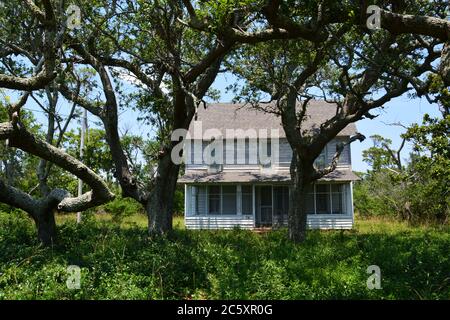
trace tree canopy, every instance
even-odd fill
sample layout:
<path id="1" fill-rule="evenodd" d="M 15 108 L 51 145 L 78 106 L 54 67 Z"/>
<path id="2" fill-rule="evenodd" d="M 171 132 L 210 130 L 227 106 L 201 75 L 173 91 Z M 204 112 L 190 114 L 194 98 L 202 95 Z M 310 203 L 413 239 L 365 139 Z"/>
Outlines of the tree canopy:
<path id="1" fill-rule="evenodd" d="M 350 123 L 374 116 L 371 112 L 397 97 L 407 93 L 425 97 L 439 104 L 448 115 L 449 55 L 450 22 L 446 19 L 449 4 L 445 1 L 379 1 L 374 8 L 370 1 L 283 1 L 279 0 L 211 1 L 78 0 L 71 6 L 59 0 L 13 0 L 2 4 L 0 15 L 0 87 L 13 98 L 2 101 L 0 135 L 9 169 L 21 157 L 31 157 L 36 168 L 37 188 L 23 189 L 9 179 L 10 169 L 0 181 L 0 201 L 28 212 L 36 222 L 40 239 L 48 245 L 55 237 L 54 211 L 82 211 L 111 201 L 116 195 L 111 188 L 111 175 L 120 186 L 121 196 L 134 199 L 144 207 L 148 215 L 150 233 L 159 234 L 171 231 L 177 178 L 182 168 L 171 160 L 171 153 L 178 142 L 170 138 L 175 130 L 188 128 L 199 106 L 207 106 L 208 99 L 217 99 L 217 93 L 212 86 L 219 72 L 231 72 L 238 76 L 243 84 L 241 88 L 235 87 L 237 98 L 280 116 L 289 142 L 294 152 L 291 174 L 293 183 L 290 218 L 290 237 L 298 241 L 304 239 L 306 218 L 302 198 L 305 187 L 334 170 L 344 146 L 340 145 L 331 164 L 325 168 L 316 168 L 314 162 L 325 145 Z M 319 125 L 317 132 L 307 132 L 302 127 L 309 99 L 321 98 L 336 105 L 336 116 Z M 87 145 L 88 158 L 78 159 L 77 133 L 70 129 L 81 108 L 93 115 L 100 126 L 89 132 L 92 138 Z M 134 110 L 140 113 L 141 124 L 152 128 L 155 133 L 154 141 L 120 133 L 119 115 L 122 110 Z M 56 175 L 80 178 L 88 187 L 79 197 L 71 195 L 65 182 L 52 178 Z M 44 112 L 46 129 L 37 129 L 24 108 L 31 102 L 37 104 Z M 418 127 L 410 132 L 419 142 L 429 135 Z M 436 145 L 420 144 L 432 153 L 443 148 L 438 140 Z M 145 166 L 137 164 L 136 151 L 150 164 Z M 57 107 L 62 100 L 67 107 L 64 118 Z M 272 101 L 271 108 L 262 107 L 261 99 Z M 363 135 L 354 135 L 348 143 L 363 139 Z M 437 124 L 428 123 L 434 130 Z"/>

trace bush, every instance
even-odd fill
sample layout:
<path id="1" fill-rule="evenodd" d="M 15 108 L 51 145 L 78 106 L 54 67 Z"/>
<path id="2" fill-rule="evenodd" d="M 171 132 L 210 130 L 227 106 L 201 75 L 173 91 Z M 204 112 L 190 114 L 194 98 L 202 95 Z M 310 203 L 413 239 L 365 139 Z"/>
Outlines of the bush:
<path id="1" fill-rule="evenodd" d="M 448 189 L 444 181 L 448 178 L 438 179 L 429 176 L 428 171 L 424 170 L 421 172 L 415 171 L 415 175 L 407 172 L 400 176 L 381 170 L 363 176 L 362 180 L 355 183 L 354 188 L 354 200 L 355 210 L 363 216 L 384 216 L 408 221 L 412 223 L 448 223 L 448 218 L 450 215 L 450 196 L 448 196 Z"/>
<path id="2" fill-rule="evenodd" d="M 297 245 L 287 240 L 286 229 L 260 235 L 245 230 L 195 231 L 177 229 L 168 236 L 148 238 L 146 227 L 122 227 L 92 217 L 78 225 L 71 221 L 59 226 L 59 239 L 53 247 L 43 248 L 36 243 L 34 227 L 26 215 L 13 215 L 0 213 L 0 299 L 247 299 L 407 299 L 416 298 L 445 299 L 450 296 L 450 285 L 447 272 L 450 268 L 449 230 L 436 230 L 432 228 L 400 226 L 396 223 L 357 222 L 359 230 L 332 232 L 311 231 L 305 243 Z M 382 272 L 382 290 L 367 290 L 367 267 L 374 264 L 379 265 Z M 81 290 L 71 290 L 66 287 L 68 265 L 77 265 L 81 267 Z"/>
<path id="3" fill-rule="evenodd" d="M 119 223 L 126 217 L 128 217 L 137 213 L 145 214 L 144 207 L 143 209 L 142 205 L 133 199 L 129 198 L 116 197 L 114 200 L 106 204 L 102 207 L 105 212 L 111 214 L 113 222 Z M 100 207 L 97 211 L 102 209 Z"/>
<path id="4" fill-rule="evenodd" d="M 409 127 L 406 133 L 402 135 L 403 142 L 397 150 L 391 148 L 392 141 L 377 135 L 371 136 L 375 145 L 363 152 L 364 161 L 371 165 L 371 170 L 362 176 L 363 180 L 355 184 L 355 207 L 361 215 L 379 215 L 394 216 L 415 223 L 445 223 L 449 221 L 450 213 L 450 193 L 449 189 L 450 183 L 450 115 L 445 115 L 441 118 L 432 118 L 426 114 L 421 125 L 415 124 Z M 414 147 L 407 163 L 403 163 L 401 153 L 406 141 L 410 141 Z"/>

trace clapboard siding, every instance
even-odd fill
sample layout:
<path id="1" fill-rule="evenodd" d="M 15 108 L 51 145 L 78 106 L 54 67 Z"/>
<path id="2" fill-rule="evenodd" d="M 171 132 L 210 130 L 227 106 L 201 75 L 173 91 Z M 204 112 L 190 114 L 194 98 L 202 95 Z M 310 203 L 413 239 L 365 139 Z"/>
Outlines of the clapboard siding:
<path id="1" fill-rule="evenodd" d="M 218 229 L 232 229 L 238 227 L 244 229 L 254 229 L 254 222 L 253 218 L 241 217 L 222 217 L 214 216 L 210 217 L 200 216 L 192 216 L 190 217 L 186 217 L 185 224 L 187 229 L 207 229 L 211 230 Z M 310 229 L 351 229 L 353 226 L 353 220 L 351 216 L 337 216 L 337 215 L 328 217 L 308 215 L 307 220 L 307 227 Z M 283 224 L 287 226 L 287 221 Z"/>
<path id="2" fill-rule="evenodd" d="M 213 216 L 209 217 L 201 216 L 185 217 L 185 224 L 187 229 L 232 229 L 238 227 L 244 229 L 252 229 L 254 226 L 254 222 L 253 218 L 248 218 L 248 216 L 243 216 L 239 217 L 235 216 L 231 217 L 221 216 Z"/>
<path id="3" fill-rule="evenodd" d="M 308 216 L 307 223 L 308 228 L 313 229 L 351 229 L 353 226 L 353 220 L 351 216 L 347 217 L 320 217 Z"/>
<path id="4" fill-rule="evenodd" d="M 287 140 L 288 139 L 280 139 L 279 148 L 279 165 L 281 166 L 285 166 L 289 167 L 290 166 L 290 162 L 292 158 L 292 150 Z"/>
<path id="5" fill-rule="evenodd" d="M 243 143 L 238 143 L 235 139 L 234 143 L 230 143 L 228 144 L 224 142 L 223 147 L 223 161 L 224 163 L 223 170 L 234 170 L 237 168 L 251 170 L 260 170 L 258 149 L 251 148 L 248 140 Z M 279 141 L 279 148 L 278 146 L 279 158 L 278 163 L 273 164 L 277 167 L 289 167 L 292 156 L 292 150 L 286 138 L 281 138 Z M 194 142 L 190 143 L 186 143 L 186 147 L 190 150 L 187 157 L 186 170 L 198 170 L 202 169 L 206 170 L 208 166 L 205 164 L 205 160 L 202 159 L 202 163 L 194 163 Z M 328 165 L 330 163 L 336 151 L 337 144 L 347 141 L 349 137 L 338 137 L 328 143 L 326 147 L 326 160 Z M 350 150 L 350 146 L 346 145 L 340 157 L 338 164 L 340 166 L 347 166 L 351 164 Z M 203 159 L 204 150 L 208 143 L 203 140 L 202 147 L 202 157 Z M 237 153 L 242 155 L 238 162 Z M 249 153 L 250 148 L 252 152 Z"/>
<path id="6" fill-rule="evenodd" d="M 327 157 L 327 164 L 331 163 L 332 160 L 336 151 L 337 144 L 346 142 L 349 139 L 341 138 L 337 138 L 330 141 L 327 145 L 326 149 Z M 338 165 L 349 165 L 350 163 L 350 146 L 346 145 L 339 158 Z"/>
<path id="7" fill-rule="evenodd" d="M 344 215 L 307 215 L 307 227 L 311 229 L 351 229 L 353 226 L 353 220 L 351 215 Z M 289 225 L 287 219 L 277 222 L 280 224 L 285 226 Z"/>

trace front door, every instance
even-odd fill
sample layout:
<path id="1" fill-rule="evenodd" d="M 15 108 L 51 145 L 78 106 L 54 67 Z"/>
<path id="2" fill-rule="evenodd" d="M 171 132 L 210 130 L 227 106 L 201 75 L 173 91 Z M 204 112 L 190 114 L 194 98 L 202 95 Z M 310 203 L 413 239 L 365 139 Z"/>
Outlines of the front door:
<path id="1" fill-rule="evenodd" d="M 268 226 L 272 225 L 273 202 L 272 204 L 272 186 L 256 186 L 257 210 L 256 211 L 256 227 Z"/>

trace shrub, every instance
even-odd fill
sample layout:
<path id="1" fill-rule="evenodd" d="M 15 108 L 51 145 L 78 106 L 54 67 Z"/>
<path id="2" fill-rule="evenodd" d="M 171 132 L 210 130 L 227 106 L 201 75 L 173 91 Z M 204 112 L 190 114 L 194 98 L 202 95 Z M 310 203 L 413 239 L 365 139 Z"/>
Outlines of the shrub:
<path id="1" fill-rule="evenodd" d="M 104 211 L 111 214 L 114 222 L 119 223 L 124 219 L 122 218 L 128 217 L 137 213 L 145 214 L 144 210 L 141 204 L 134 200 L 135 199 L 128 198 L 116 197 L 114 200 L 104 205 L 103 208 Z"/>
<path id="2" fill-rule="evenodd" d="M 450 234 L 448 229 L 438 230 L 428 227 L 410 227 L 393 222 L 358 222 L 359 230 L 330 232 L 314 231 L 310 232 L 305 243 L 298 245 L 287 240 L 285 229 L 261 235 L 246 230 L 195 231 L 179 229 L 167 236 L 149 238 L 145 227 L 125 227 L 95 219 L 95 215 L 79 224 L 68 220 L 59 227 L 59 238 L 53 247 L 43 249 L 34 239 L 35 230 L 25 214 L 12 215 L 0 213 L 0 299 L 254 299 L 405 299 L 418 298 L 447 299 L 450 295 L 450 283 L 447 278 L 450 267 L 450 254 L 449 250 Z M 379 265 L 382 273 L 382 290 L 367 290 L 367 267 L 374 264 Z M 81 269 L 81 290 L 71 290 L 66 287 L 68 265 L 78 265 Z"/>

